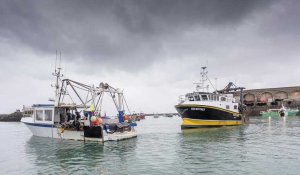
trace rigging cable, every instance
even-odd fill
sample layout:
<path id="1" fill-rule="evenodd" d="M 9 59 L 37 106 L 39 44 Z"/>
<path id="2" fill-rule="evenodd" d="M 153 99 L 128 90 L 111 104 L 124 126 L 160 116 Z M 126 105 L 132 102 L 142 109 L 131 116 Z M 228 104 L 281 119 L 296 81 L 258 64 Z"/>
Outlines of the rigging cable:
<path id="1" fill-rule="evenodd" d="M 109 88 L 109 92 L 111 96 L 116 107 L 119 113 L 119 111 L 118 106 L 116 100 L 115 101 L 115 96 L 113 96 L 110 89 Z"/>
<path id="2" fill-rule="evenodd" d="M 128 111 L 131 116 L 131 113 L 128 106 L 125 98 L 123 94 L 123 99 L 126 105 Z"/>

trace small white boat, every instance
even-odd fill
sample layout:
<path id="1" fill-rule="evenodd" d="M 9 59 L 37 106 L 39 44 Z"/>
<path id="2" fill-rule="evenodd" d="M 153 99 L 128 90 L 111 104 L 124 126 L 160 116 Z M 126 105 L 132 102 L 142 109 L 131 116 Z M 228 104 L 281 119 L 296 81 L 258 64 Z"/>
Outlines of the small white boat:
<path id="1" fill-rule="evenodd" d="M 61 80 L 62 75 L 60 73 L 61 68 L 57 68 L 54 74 L 56 77 L 55 92 L 55 97 L 54 104 L 36 104 L 29 107 L 24 107 L 23 112 L 23 117 L 21 120 L 31 131 L 36 136 L 63 139 L 79 140 L 86 141 L 97 141 L 101 142 L 121 140 L 136 137 L 137 133 L 135 129 L 136 123 L 131 121 L 131 123 L 124 121 L 124 112 L 125 114 L 124 104 L 127 105 L 121 90 L 114 88 L 107 84 L 101 83 L 98 87 L 90 86 L 68 79 Z M 119 114 L 116 119 L 103 119 L 101 116 L 101 107 L 103 96 L 106 92 L 111 96 Z M 71 100 L 72 103 L 67 103 L 67 99 Z M 76 99 L 80 102 L 76 103 Z M 72 98 L 71 94 L 75 95 Z"/>
<path id="2" fill-rule="evenodd" d="M 265 111 L 261 111 L 260 113 L 262 117 L 283 117 L 292 116 L 296 116 L 299 111 L 298 109 L 294 109 L 288 108 L 282 105 L 283 106 L 279 109 L 269 109 Z"/>

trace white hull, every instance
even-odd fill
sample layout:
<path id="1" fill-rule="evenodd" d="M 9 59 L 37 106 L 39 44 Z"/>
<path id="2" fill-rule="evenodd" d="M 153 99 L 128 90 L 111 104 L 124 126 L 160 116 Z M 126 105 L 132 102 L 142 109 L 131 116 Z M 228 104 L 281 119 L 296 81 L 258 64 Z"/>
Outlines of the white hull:
<path id="1" fill-rule="evenodd" d="M 109 133 L 103 132 L 103 138 L 98 138 L 84 137 L 84 135 L 83 131 L 77 131 L 65 130 L 62 133 L 60 128 L 53 127 L 50 125 L 39 124 L 27 123 L 23 122 L 30 130 L 35 136 L 52 138 L 59 139 L 77 140 L 80 141 L 96 141 L 100 142 L 111 141 L 115 141 L 127 139 L 135 137 L 137 137 L 137 133 L 135 130 L 122 132 Z"/>

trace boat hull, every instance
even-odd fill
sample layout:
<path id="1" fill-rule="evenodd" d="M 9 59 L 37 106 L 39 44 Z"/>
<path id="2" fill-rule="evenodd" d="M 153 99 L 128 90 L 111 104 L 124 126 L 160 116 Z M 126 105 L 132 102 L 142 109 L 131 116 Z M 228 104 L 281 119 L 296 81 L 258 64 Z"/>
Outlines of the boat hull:
<path id="1" fill-rule="evenodd" d="M 296 116 L 298 114 L 299 110 L 289 110 L 288 112 L 288 116 Z"/>
<path id="2" fill-rule="evenodd" d="M 241 125 L 242 123 L 241 115 L 238 113 L 228 110 L 212 106 L 202 105 L 176 105 L 175 107 L 178 113 L 179 113 L 183 120 L 181 127 L 184 128 L 206 127 L 226 126 Z"/>
<path id="3" fill-rule="evenodd" d="M 93 141 L 100 142 L 111 141 L 115 141 L 127 139 L 137 137 L 137 133 L 136 130 L 132 129 L 131 131 L 117 132 L 111 133 L 103 132 L 103 137 L 96 138 L 94 137 L 85 137 L 84 135 L 84 131 L 68 130 L 60 128 L 58 128 L 55 126 L 51 124 L 43 124 L 31 123 L 23 122 L 29 129 L 32 133 L 35 136 L 52 138 L 57 139 L 77 140 L 80 141 Z"/>
<path id="4" fill-rule="evenodd" d="M 280 114 L 277 112 L 271 111 L 273 112 L 265 112 L 260 115 L 265 118 L 272 117 L 272 118 L 276 117 L 280 117 Z"/>
<path id="5" fill-rule="evenodd" d="M 274 111 L 268 111 L 270 112 L 265 111 L 261 113 L 261 116 L 265 118 L 270 117 L 274 118 L 277 117 L 281 117 L 279 113 L 280 112 Z M 288 116 L 288 117 L 292 116 L 296 116 L 299 111 L 297 110 L 287 110 L 285 113 L 284 117 Z"/>

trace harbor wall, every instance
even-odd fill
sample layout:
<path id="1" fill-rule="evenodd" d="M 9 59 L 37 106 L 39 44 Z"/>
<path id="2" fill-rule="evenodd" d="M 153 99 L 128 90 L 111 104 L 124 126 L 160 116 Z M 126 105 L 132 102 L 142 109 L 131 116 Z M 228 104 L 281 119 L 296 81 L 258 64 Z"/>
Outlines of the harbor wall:
<path id="1" fill-rule="evenodd" d="M 4 122 L 19 122 L 23 116 L 23 115 L 20 111 L 16 111 L 16 112 L 9 114 L 0 114 L 0 123 L 1 121 Z"/>
<path id="2" fill-rule="evenodd" d="M 243 95 L 243 103 L 247 106 L 246 111 L 246 115 L 251 116 L 258 116 L 262 110 L 263 111 L 264 111 L 268 109 L 278 109 L 282 107 L 282 105 L 289 108 L 295 108 L 300 109 L 300 86 L 294 86 L 292 87 L 284 87 L 274 88 L 254 89 L 244 90 Z M 240 101 L 240 93 L 238 92 L 233 92 L 234 98 L 238 101 Z"/>

